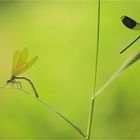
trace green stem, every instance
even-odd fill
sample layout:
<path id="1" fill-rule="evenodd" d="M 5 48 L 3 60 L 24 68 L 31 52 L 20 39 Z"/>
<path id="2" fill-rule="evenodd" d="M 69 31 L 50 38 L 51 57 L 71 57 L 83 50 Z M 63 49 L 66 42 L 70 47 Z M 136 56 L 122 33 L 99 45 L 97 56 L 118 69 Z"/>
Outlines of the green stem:
<path id="1" fill-rule="evenodd" d="M 91 100 L 90 112 L 88 122 L 87 135 L 86 139 L 89 140 L 90 138 L 91 131 L 92 125 L 93 114 L 95 105 L 95 99 L 96 98 L 92 99 Z"/>
<path id="2" fill-rule="evenodd" d="M 92 99 L 96 99 L 107 87 L 111 84 L 113 80 L 115 80 L 121 73 L 122 72 L 120 68 L 106 83 L 96 92 Z"/>
<path id="3" fill-rule="evenodd" d="M 39 98 L 34 97 L 34 98 L 43 104 L 48 108 L 54 112 L 62 118 L 69 124 L 78 132 L 84 137 L 87 137 L 85 135 L 79 127 L 78 127 L 72 122 L 61 113 L 51 106 L 42 100 L 38 97 Z"/>
<path id="4" fill-rule="evenodd" d="M 90 109 L 88 122 L 87 131 L 87 139 L 90 140 L 92 126 L 93 114 L 94 107 L 95 101 L 94 97 L 93 99 L 96 89 L 97 79 L 98 65 L 99 51 L 99 44 L 100 30 L 100 0 L 98 0 L 98 17 L 97 21 L 98 19 L 97 30 L 97 37 L 96 52 L 96 57 L 95 66 L 94 81 L 93 93 L 91 98 Z"/>
<path id="5" fill-rule="evenodd" d="M 74 122 L 72 122 L 66 117 L 61 113 L 51 106 L 39 98 L 38 94 L 34 85 L 31 80 L 25 77 L 15 77 L 15 79 L 21 79 L 25 80 L 29 82 L 35 94 L 35 98 L 34 96 L 31 97 L 33 97 L 43 104 L 48 108 L 54 112 L 62 118 L 69 124 L 77 131 L 84 137 L 87 137 L 85 135 L 81 130 L 81 129 L 74 124 L 72 123 Z M 20 89 L 23 91 L 25 90 Z"/>

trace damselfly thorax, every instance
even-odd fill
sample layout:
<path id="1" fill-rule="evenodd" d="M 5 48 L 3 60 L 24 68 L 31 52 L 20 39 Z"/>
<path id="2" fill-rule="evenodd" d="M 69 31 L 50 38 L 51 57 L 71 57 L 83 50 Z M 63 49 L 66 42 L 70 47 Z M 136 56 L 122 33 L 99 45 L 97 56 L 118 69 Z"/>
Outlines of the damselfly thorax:
<path id="1" fill-rule="evenodd" d="M 12 83 L 16 82 L 15 81 L 15 76 L 12 75 L 10 79 L 8 81 L 7 79 L 7 84 Z"/>

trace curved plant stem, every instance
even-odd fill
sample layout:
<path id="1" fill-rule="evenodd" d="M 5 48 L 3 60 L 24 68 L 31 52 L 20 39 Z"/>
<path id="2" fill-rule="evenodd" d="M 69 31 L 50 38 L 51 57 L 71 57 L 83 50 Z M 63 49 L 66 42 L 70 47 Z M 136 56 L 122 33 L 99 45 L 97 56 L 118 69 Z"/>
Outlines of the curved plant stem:
<path id="1" fill-rule="evenodd" d="M 35 100 L 37 100 L 43 104 L 48 108 L 54 112 L 61 117 L 69 124 L 76 130 L 84 137 L 86 137 L 84 133 L 83 133 L 81 129 L 74 124 L 72 123 L 74 122 L 72 122 L 61 113 L 51 106 L 39 98 L 33 97 L 37 99 Z"/>
<path id="2" fill-rule="evenodd" d="M 38 101 L 44 105 L 52 111 L 54 112 L 62 118 L 69 124 L 78 132 L 84 137 L 87 137 L 85 135 L 79 127 L 78 127 L 71 121 L 61 113 L 53 107 L 47 103 L 43 101 L 43 100 L 38 97 L 31 96 L 34 98 Z M 22 91 L 26 92 L 23 90 L 22 90 Z"/>
<path id="3" fill-rule="evenodd" d="M 62 118 L 70 125 L 82 136 L 85 138 L 86 136 L 78 126 L 77 126 L 65 116 L 53 107 L 41 99 L 42 98 L 36 97 L 32 95 L 28 92 L 22 89 L 10 88 L 0 87 L 0 88 L 9 89 L 14 89 L 19 90 L 23 92 L 32 97 L 44 105 L 46 106 L 44 107 L 46 107 L 57 114 L 59 116 Z"/>
<path id="4" fill-rule="evenodd" d="M 98 17 L 97 32 L 97 37 L 96 52 L 96 57 L 95 66 L 94 81 L 93 93 L 91 98 L 90 109 L 88 122 L 87 133 L 87 139 L 89 140 L 91 135 L 92 124 L 93 116 L 93 112 L 95 103 L 95 99 L 93 98 L 96 90 L 97 77 L 98 65 L 99 51 L 99 43 L 100 29 L 100 0 L 98 0 Z"/>

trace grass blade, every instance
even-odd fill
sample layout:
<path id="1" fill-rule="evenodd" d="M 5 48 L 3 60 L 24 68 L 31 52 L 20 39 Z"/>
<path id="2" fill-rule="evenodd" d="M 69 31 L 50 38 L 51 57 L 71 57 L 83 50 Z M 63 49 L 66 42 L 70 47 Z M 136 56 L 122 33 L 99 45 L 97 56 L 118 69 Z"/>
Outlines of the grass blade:
<path id="1" fill-rule="evenodd" d="M 105 89 L 105 88 L 109 86 L 113 81 L 114 80 L 119 76 L 120 76 L 121 73 L 136 62 L 140 59 L 140 50 L 138 51 L 127 60 L 124 62 L 124 63 L 114 75 L 100 88 L 95 94 L 92 100 L 94 99 L 102 93 Z"/>

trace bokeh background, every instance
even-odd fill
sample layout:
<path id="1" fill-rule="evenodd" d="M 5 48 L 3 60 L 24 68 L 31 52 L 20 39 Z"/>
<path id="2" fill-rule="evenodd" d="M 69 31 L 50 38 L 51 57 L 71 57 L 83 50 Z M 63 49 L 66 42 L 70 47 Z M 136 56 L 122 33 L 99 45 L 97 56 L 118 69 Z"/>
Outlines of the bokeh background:
<path id="1" fill-rule="evenodd" d="M 22 75 L 31 79 L 35 85 L 39 94 L 42 99 L 60 111 L 81 128 L 86 133 L 91 93 L 92 94 L 95 64 L 96 51 L 97 23 L 97 0 L 84 0 L 68 1 L 70 0 L 56 1 L 51 1 L 38 1 L 34 2 L 24 1 L 18 1 L 10 2 L 0 1 L 0 85 L 3 86 L 6 80 L 10 79 L 11 73 L 12 58 L 15 50 L 28 47 L 30 51 L 30 57 L 37 55 L 39 58 L 35 65 Z M 133 139 L 140 138 L 140 87 L 139 85 L 140 81 L 139 76 L 140 64 L 137 63 L 124 72 L 121 76 L 110 85 L 97 100 L 96 103 L 93 122 L 92 137 L 99 139 Z M 61 118 L 38 102 L 34 99 L 19 91 L 11 89 L 0 89 L 0 139 L 19 139 L 81 139 L 81 136 Z M 139 31 L 128 30 L 122 23 L 120 19 L 123 14 L 131 17 L 140 22 L 140 16 L 139 12 L 140 6 L 140 1 L 130 0 L 101 0 L 101 22 L 99 54 L 99 60 L 97 80 L 97 90 L 108 80 L 127 58 L 139 49 L 140 41 L 136 42 L 134 46 L 122 55 L 119 54 L 120 50 L 123 48 L 139 35 Z M 28 84 L 23 81 L 23 88 L 33 94 Z"/>

